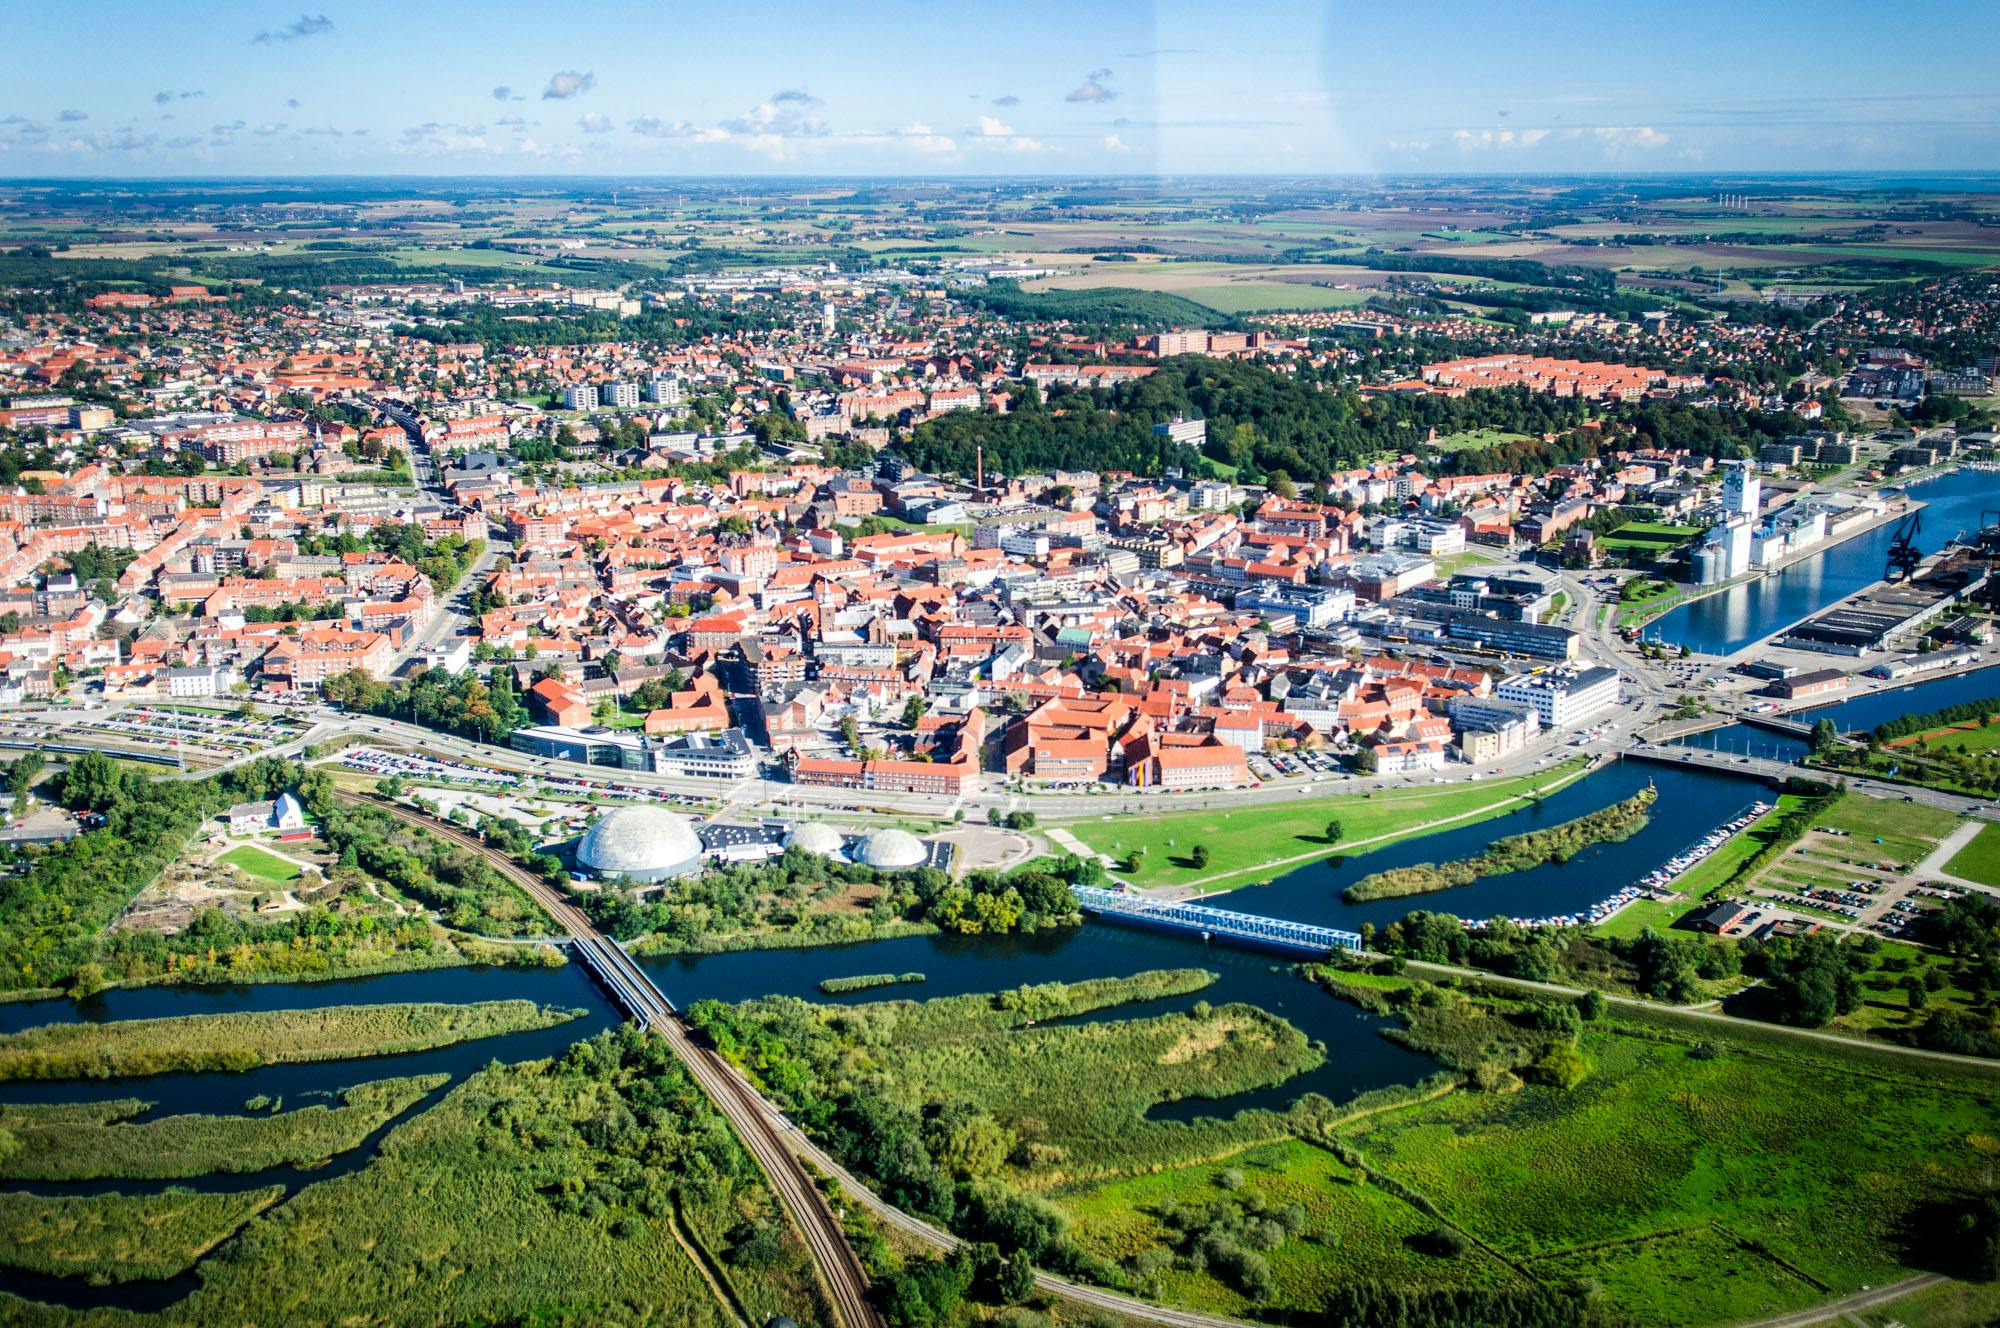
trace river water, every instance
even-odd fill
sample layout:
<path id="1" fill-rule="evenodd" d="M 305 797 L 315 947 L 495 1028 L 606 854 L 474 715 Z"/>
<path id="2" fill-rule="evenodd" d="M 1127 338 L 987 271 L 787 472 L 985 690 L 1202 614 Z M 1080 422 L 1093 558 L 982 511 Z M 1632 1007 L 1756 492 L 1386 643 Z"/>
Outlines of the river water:
<path id="1" fill-rule="evenodd" d="M 1881 579 L 1896 526 L 1891 522 L 1777 572 L 1673 609 L 1647 628 L 1647 635 L 1709 655 L 1729 655 Z M 1977 531 L 1984 509 L 2000 507 L 2000 476 L 1966 469 L 1910 486 L 1910 495 L 1925 502 L 1918 545 L 1926 553 L 1936 551 L 1957 534 Z"/>
<path id="2" fill-rule="evenodd" d="M 1823 718 L 1830 718 L 1843 732 L 1864 732 L 1882 723 L 1909 714 L 1933 712 L 1959 703 L 2000 697 L 2000 667 L 1989 666 L 1969 672 L 1957 673 L 1914 685 L 1868 693 L 1799 713 L 1796 717 L 1809 724 Z M 1797 761 L 1811 750 L 1807 740 L 1741 722 L 1676 740 L 1683 745 Z"/>
<path id="3" fill-rule="evenodd" d="M 1341 1101 L 1371 1089 L 1421 1079 L 1436 1064 L 1382 1036 L 1388 1022 L 1321 993 L 1292 973 L 1287 957 L 1203 944 L 1198 937 L 1088 923 L 1027 937 L 919 936 L 812 949 L 666 957 L 645 961 L 657 982 L 682 1007 L 706 997 L 734 1001 L 774 994 L 843 1002 L 927 998 L 1176 967 L 1209 968 L 1218 980 L 1201 993 L 1096 1013 L 1090 1019 L 1117 1019 L 1185 1009 L 1197 1001 L 1249 1003 L 1285 1018 L 1326 1049 L 1325 1064 L 1278 1085 L 1217 1100 L 1191 1085 L 1188 1096 L 1154 1110 L 1158 1119 L 1189 1119 L 1254 1107 L 1283 1108 L 1310 1091 Z M 1381 926 L 1417 906 L 1469 916 L 1553 914 L 1580 910 L 1640 876 L 1760 795 L 1761 787 L 1726 775 L 1626 761 L 1591 774 L 1534 806 L 1492 822 L 1450 830 L 1367 854 L 1307 865 L 1270 884 L 1212 898 L 1220 906 L 1353 929 L 1365 920 Z M 253 1095 L 282 1096 L 288 1110 L 364 1080 L 441 1071 L 458 1081 L 491 1062 L 542 1058 L 617 1022 L 614 1011 L 577 965 L 553 970 L 458 968 L 321 983 L 113 990 L 80 1004 L 61 999 L 0 1004 L 0 1033 L 45 1023 L 420 1000 L 475 1000 L 517 997 L 588 1010 L 585 1017 L 557 1027 L 406 1055 L 268 1068 L 242 1073 L 170 1074 L 128 1079 L 0 1084 L 0 1101 L 22 1103 L 136 1097 L 156 1104 L 148 1114 L 241 1113 Z M 1498 836 L 1567 820 L 1628 797 L 1651 780 L 1660 790 L 1659 808 L 1646 828 L 1622 844 L 1591 846 L 1567 864 L 1491 878 L 1435 895 L 1354 906 L 1340 901 L 1339 890 L 1365 873 L 1387 867 L 1470 856 Z M 0 1272 L 0 1288 L 60 1304 L 153 1308 L 187 1295 L 195 1275 L 142 1286 L 90 1287 L 78 1281 Z M 296 1187 L 364 1166 L 392 1125 L 325 1168 L 177 1181 L 190 1187 L 236 1190 L 274 1182 Z M 816 985 L 825 978 L 912 970 L 928 975 L 924 984 L 826 997 Z M 47 1193 L 152 1192 L 164 1181 L 20 1186 Z"/>

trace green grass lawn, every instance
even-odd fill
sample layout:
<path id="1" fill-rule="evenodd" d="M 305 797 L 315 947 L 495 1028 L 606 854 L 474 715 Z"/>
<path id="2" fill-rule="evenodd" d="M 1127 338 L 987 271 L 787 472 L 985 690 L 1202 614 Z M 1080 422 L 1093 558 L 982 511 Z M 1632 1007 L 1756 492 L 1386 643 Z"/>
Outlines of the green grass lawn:
<path id="1" fill-rule="evenodd" d="M 1632 522 L 1599 539 L 1598 544 L 1605 549 L 1661 553 L 1681 546 L 1701 533 L 1699 528 L 1652 522 Z"/>
<path id="2" fill-rule="evenodd" d="M 1528 441 L 1529 435 L 1489 428 L 1481 428 L 1441 437 L 1434 442 L 1424 445 L 1445 452 L 1495 447 L 1506 444 Z"/>
<path id="3" fill-rule="evenodd" d="M 1447 577 L 1470 566 L 1499 561 L 1497 554 L 1482 549 L 1469 548 L 1436 559 L 1437 570 L 1441 577 Z"/>
<path id="4" fill-rule="evenodd" d="M 1820 816 L 1818 825 L 1849 832 L 1851 839 L 1840 846 L 1842 850 L 1852 849 L 1852 857 L 1899 864 L 1914 864 L 1930 852 L 1956 825 L 1959 818 L 1949 811 L 1925 805 L 1849 794 Z"/>
<path id="5" fill-rule="evenodd" d="M 300 877 L 300 869 L 294 863 L 255 847 L 245 845 L 233 848 L 219 857 L 218 861 L 235 867 L 253 877 L 276 883 L 290 882 Z"/>
<path id="6" fill-rule="evenodd" d="M 1514 800 L 1538 788 L 1552 788 L 1581 772 L 1585 763 L 1575 760 L 1511 779 L 1387 790 L 1367 795 L 1349 795 L 1256 805 L 1235 810 L 1206 809 L 1147 817 L 1117 817 L 1071 823 L 1064 827 L 1089 847 L 1121 859 L 1135 847 L 1144 847 L 1147 856 L 1138 871 L 1124 876 L 1141 887 L 1182 884 L 1213 877 L 1202 889 L 1220 890 L 1268 880 L 1292 868 L 1287 860 L 1304 855 L 1323 856 L 1348 850 L 1342 846 L 1384 835 L 1407 837 L 1425 823 L 1461 816 L 1468 820 L 1497 816 L 1528 804 Z M 1195 869 L 1188 856 L 1198 843 L 1209 851 L 1208 866 Z M 1338 820 L 1344 832 L 1340 844 L 1328 844 L 1324 835 L 1329 822 Z M 1494 811 L 1480 812 L 1494 804 L 1505 804 Z"/>
<path id="7" fill-rule="evenodd" d="M 1946 869 L 1950 874 L 1969 880 L 2000 887 L 2000 824 L 1989 823 L 1948 862 Z"/>
<path id="8" fill-rule="evenodd" d="M 1988 752 L 2000 747 L 2000 722 L 1973 727 L 1956 728 L 1949 732 L 1928 738 L 1921 744 L 1927 751 L 1953 751 L 1973 753 Z"/>
<path id="9" fill-rule="evenodd" d="M 1611 917 L 1591 928 L 1592 934 L 1603 937 L 1625 939 L 1636 938 L 1649 928 L 1659 932 L 1666 932 L 1682 914 L 1696 906 L 1688 901 L 1673 902 L 1640 898 L 1628 904 Z"/>

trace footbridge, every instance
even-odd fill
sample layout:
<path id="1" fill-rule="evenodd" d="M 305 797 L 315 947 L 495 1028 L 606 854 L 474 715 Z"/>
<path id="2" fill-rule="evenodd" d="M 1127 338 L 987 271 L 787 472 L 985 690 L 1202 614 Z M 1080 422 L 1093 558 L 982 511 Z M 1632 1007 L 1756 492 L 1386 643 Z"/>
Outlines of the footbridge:
<path id="1" fill-rule="evenodd" d="M 1323 957 L 1337 950 L 1359 950 L 1363 943 L 1358 933 L 1190 903 L 1166 901 L 1126 891 L 1078 886 L 1073 890 L 1084 913 L 1108 922 L 1199 934 L 1205 940 L 1218 940 L 1254 947 L 1306 953 Z"/>

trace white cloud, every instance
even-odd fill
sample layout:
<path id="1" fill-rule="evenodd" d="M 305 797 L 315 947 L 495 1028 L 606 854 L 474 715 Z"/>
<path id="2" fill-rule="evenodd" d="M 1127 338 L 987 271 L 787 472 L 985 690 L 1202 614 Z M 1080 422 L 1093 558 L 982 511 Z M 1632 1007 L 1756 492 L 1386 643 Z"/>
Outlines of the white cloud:
<path id="1" fill-rule="evenodd" d="M 1542 142 L 1551 132 L 1547 129 L 1529 129 L 1519 130 L 1502 128 L 1477 130 L 1457 129 L 1450 136 L 1453 143 L 1463 150 L 1530 148 Z"/>
<path id="2" fill-rule="evenodd" d="M 1669 135 L 1650 127 L 1628 126 L 1600 126 L 1590 131 L 1595 140 L 1603 144 L 1610 155 L 1620 155 L 1628 151 L 1654 150 L 1666 146 L 1670 139 Z"/>
<path id="3" fill-rule="evenodd" d="M 918 152 L 928 155 L 948 155 L 958 152 L 958 144 L 951 136 L 934 133 L 930 125 L 920 122 L 912 122 L 899 132 L 899 141 Z"/>
<path id="4" fill-rule="evenodd" d="M 1119 134 L 1114 132 L 1104 137 L 1101 144 L 1105 149 L 1116 152 L 1128 152 L 1132 149 L 1123 142 Z"/>
<path id="5" fill-rule="evenodd" d="M 824 103 L 818 98 L 800 89 L 786 89 L 778 92 L 743 115 L 722 121 L 718 127 L 729 134 L 747 137 L 765 137 L 788 138 L 825 136 L 829 131 L 826 122 L 818 112 Z"/>
<path id="6" fill-rule="evenodd" d="M 579 127 L 584 132 L 590 134 L 600 134 L 610 132 L 614 126 L 610 116 L 594 111 L 584 114 L 577 122 Z"/>
<path id="7" fill-rule="evenodd" d="M 975 132 L 978 136 L 988 138 L 1000 138 L 1012 135 L 1014 131 L 994 116 L 979 116 Z"/>
<path id="8" fill-rule="evenodd" d="M 1090 72 L 1082 82 L 1064 98 L 1069 103 L 1103 103 L 1115 99 L 1118 93 L 1107 85 L 1111 75 L 1111 70 L 1102 68 Z"/>
<path id="9" fill-rule="evenodd" d="M 666 121 L 657 116 L 641 116 L 629 121 L 627 126 L 630 132 L 643 137 L 664 138 L 688 138 L 694 136 L 696 132 L 693 126 L 686 121 Z"/>
<path id="10" fill-rule="evenodd" d="M 571 99 L 593 89 L 596 85 L 595 72 L 578 72 L 571 69 L 552 74 L 542 94 L 543 99 Z"/>
<path id="11" fill-rule="evenodd" d="M 1401 151 L 1420 152 L 1430 149 L 1432 145 L 1431 141 L 1427 139 L 1392 139 L 1385 142 L 1384 148 L 1391 151 Z"/>

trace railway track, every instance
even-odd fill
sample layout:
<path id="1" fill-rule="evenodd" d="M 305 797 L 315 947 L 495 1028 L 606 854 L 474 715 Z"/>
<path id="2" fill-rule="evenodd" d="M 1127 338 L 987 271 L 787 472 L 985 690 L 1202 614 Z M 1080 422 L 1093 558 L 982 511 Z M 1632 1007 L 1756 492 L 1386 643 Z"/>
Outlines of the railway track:
<path id="1" fill-rule="evenodd" d="M 824 1288 L 846 1328 L 879 1328 L 880 1320 L 866 1297 L 866 1279 L 840 1225 L 808 1175 L 801 1159 L 838 1182 L 850 1200 L 879 1220 L 943 1254 L 966 1244 L 961 1238 L 889 1204 L 795 1127 L 727 1062 L 693 1040 L 675 1008 L 620 946 L 604 936 L 562 892 L 472 835 L 421 814 L 368 797 L 341 792 L 342 799 L 379 809 L 477 852 L 533 898 L 571 935 L 577 956 L 624 1007 L 665 1038 L 698 1083 L 723 1112 L 767 1176 L 807 1242 Z M 1248 1328 L 1241 1320 L 1160 1306 L 1037 1270 L 1034 1283 L 1043 1293 L 1166 1328 Z"/>
<path id="2" fill-rule="evenodd" d="M 415 812 L 358 795 L 341 793 L 342 799 L 375 808 L 478 853 L 544 908 L 570 936 L 578 957 L 628 1014 L 662 1037 L 725 1117 L 763 1171 L 807 1246 L 838 1322 L 846 1328 L 877 1328 L 880 1322 L 867 1297 L 867 1280 L 838 1220 L 825 1203 L 786 1136 L 788 1130 L 770 1106 L 721 1059 L 695 1043 L 672 1004 L 623 948 L 607 937 L 557 889 L 471 835 Z"/>

